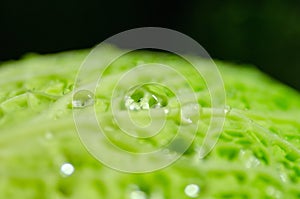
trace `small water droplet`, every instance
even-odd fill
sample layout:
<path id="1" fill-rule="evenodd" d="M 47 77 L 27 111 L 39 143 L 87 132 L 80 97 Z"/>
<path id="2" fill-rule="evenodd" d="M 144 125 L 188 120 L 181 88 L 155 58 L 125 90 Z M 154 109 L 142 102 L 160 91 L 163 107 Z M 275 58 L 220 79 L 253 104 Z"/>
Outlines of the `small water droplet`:
<path id="1" fill-rule="evenodd" d="M 266 189 L 266 191 L 267 195 L 275 199 L 279 199 L 282 198 L 282 192 L 276 188 L 272 186 L 268 186 Z"/>
<path id="2" fill-rule="evenodd" d="M 93 105 L 94 103 L 94 95 L 91 91 L 87 90 L 81 90 L 77 92 L 73 95 L 72 106 L 74 108 L 82 108 Z"/>
<path id="3" fill-rule="evenodd" d="M 165 158 L 166 157 L 168 159 L 172 159 L 178 154 L 174 151 L 169 150 L 171 149 L 163 149 L 162 152 Z"/>
<path id="4" fill-rule="evenodd" d="M 135 190 L 131 192 L 130 195 L 130 199 L 147 199 L 147 194 L 144 192 L 140 190 Z"/>
<path id="5" fill-rule="evenodd" d="M 256 158 L 250 150 L 240 150 L 239 155 L 241 159 L 244 163 L 246 168 L 252 168 L 257 167 L 261 164 L 260 160 Z"/>
<path id="6" fill-rule="evenodd" d="M 48 132 L 50 131 L 46 132 L 45 137 L 48 141 L 49 140 L 53 138 L 53 136 L 52 132 Z"/>
<path id="7" fill-rule="evenodd" d="M 104 126 L 104 131 L 107 132 L 112 132 L 116 131 L 116 129 L 110 126 Z"/>
<path id="8" fill-rule="evenodd" d="M 60 169 L 60 173 L 61 171 L 62 176 L 66 177 L 72 175 L 75 170 L 74 166 L 72 164 L 68 163 L 64 163 L 64 165 L 63 163 Z"/>
<path id="9" fill-rule="evenodd" d="M 254 157 L 250 157 L 246 163 L 246 168 L 251 168 L 259 166 L 261 164 L 259 160 L 258 159 Z"/>
<path id="10" fill-rule="evenodd" d="M 196 184 L 190 184 L 186 186 L 184 191 L 185 193 L 188 197 L 194 198 L 198 197 L 200 191 L 200 187 Z"/>
<path id="11" fill-rule="evenodd" d="M 284 164 L 279 164 L 277 167 L 277 171 L 279 175 L 281 181 L 285 183 L 287 183 L 289 179 L 287 172 L 286 174 L 285 166 L 282 165 Z"/>
<path id="12" fill-rule="evenodd" d="M 57 120 L 61 118 L 64 114 L 65 112 L 63 110 L 59 109 L 58 111 L 57 109 L 54 115 L 54 119 Z"/>
<path id="13" fill-rule="evenodd" d="M 195 113 L 198 112 L 199 112 L 198 107 L 198 105 L 193 103 L 188 104 L 184 105 L 181 109 L 181 120 L 183 124 L 191 124 L 195 121 L 197 121 L 197 118 L 196 118 L 198 114 Z"/>
<path id="14" fill-rule="evenodd" d="M 138 60 L 136 64 L 139 66 L 140 65 L 142 65 L 146 63 L 146 62 L 142 60 Z"/>
<path id="15" fill-rule="evenodd" d="M 183 116 L 182 118 L 182 122 L 186 124 L 192 124 L 193 122 L 190 118 L 186 117 Z"/>
<path id="16" fill-rule="evenodd" d="M 169 109 L 164 109 L 164 113 L 167 114 L 169 114 Z"/>
<path id="17" fill-rule="evenodd" d="M 224 111 L 225 114 L 228 114 L 230 112 L 231 108 L 229 105 L 226 105 Z"/>

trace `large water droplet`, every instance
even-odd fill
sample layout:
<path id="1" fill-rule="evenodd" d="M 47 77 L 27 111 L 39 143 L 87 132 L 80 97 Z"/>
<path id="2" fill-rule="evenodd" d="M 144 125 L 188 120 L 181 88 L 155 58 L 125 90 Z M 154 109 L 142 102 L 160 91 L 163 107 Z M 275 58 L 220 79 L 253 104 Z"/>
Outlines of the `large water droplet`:
<path id="1" fill-rule="evenodd" d="M 188 197 L 194 198 L 198 197 L 200 191 L 200 187 L 196 184 L 190 184 L 186 186 L 184 191 L 185 193 Z"/>
<path id="2" fill-rule="evenodd" d="M 94 95 L 91 91 L 87 90 L 81 90 L 77 92 L 73 95 L 72 106 L 74 108 L 82 108 L 93 105 L 94 103 Z"/>
<path id="3" fill-rule="evenodd" d="M 147 84 L 140 86 L 135 87 L 129 90 L 126 95 L 124 99 L 124 104 L 126 108 L 133 111 L 144 110 L 148 110 L 151 108 L 159 108 L 166 107 L 168 103 L 168 99 L 169 97 L 173 97 L 174 95 L 171 91 L 164 87 L 158 84 L 150 83 L 152 84 Z"/>
<path id="4" fill-rule="evenodd" d="M 72 164 L 68 163 L 65 163 L 61 165 L 60 171 L 63 177 L 66 177 L 72 175 L 75 170 L 74 166 Z"/>
<path id="5" fill-rule="evenodd" d="M 140 190 L 135 190 L 131 192 L 130 195 L 130 199 L 147 199 L 147 194 L 144 192 Z"/>

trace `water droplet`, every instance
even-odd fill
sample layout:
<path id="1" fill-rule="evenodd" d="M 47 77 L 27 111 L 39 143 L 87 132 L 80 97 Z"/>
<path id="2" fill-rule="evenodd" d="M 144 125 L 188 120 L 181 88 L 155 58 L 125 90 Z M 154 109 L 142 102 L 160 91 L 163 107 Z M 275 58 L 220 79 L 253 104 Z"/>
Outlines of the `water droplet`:
<path id="1" fill-rule="evenodd" d="M 48 141 L 49 140 L 53 138 L 53 136 L 52 132 L 48 132 L 50 131 L 46 132 L 45 137 Z"/>
<path id="2" fill-rule="evenodd" d="M 196 184 L 190 184 L 186 186 L 184 191 L 185 193 L 188 197 L 194 198 L 198 197 L 200 191 L 200 187 Z"/>
<path id="3" fill-rule="evenodd" d="M 175 156 L 178 155 L 175 151 L 171 151 L 170 149 L 163 149 L 162 152 L 165 158 L 166 157 L 168 159 L 174 159 Z"/>
<path id="4" fill-rule="evenodd" d="M 64 165 L 63 163 L 60 169 L 60 173 L 61 171 L 62 176 L 66 177 L 72 175 L 75 170 L 74 166 L 72 164 L 68 163 L 64 163 Z"/>
<path id="5" fill-rule="evenodd" d="M 77 92 L 73 95 L 72 106 L 74 108 L 82 108 L 93 105 L 94 103 L 94 95 L 91 91 L 87 90 L 81 90 Z"/>
<path id="6" fill-rule="evenodd" d="M 138 60 L 136 64 L 139 66 L 140 65 L 142 65 L 146 63 L 146 62 L 142 60 Z"/>
<path id="7" fill-rule="evenodd" d="M 285 183 L 287 183 L 289 179 L 287 172 L 286 174 L 285 166 L 283 164 L 279 164 L 277 167 L 277 172 L 279 175 L 280 180 Z"/>
<path id="8" fill-rule="evenodd" d="M 282 182 L 287 183 L 288 181 L 288 175 L 286 173 L 282 172 L 278 174 L 280 175 L 279 176 Z"/>
<path id="9" fill-rule="evenodd" d="M 245 164 L 245 167 L 248 168 L 258 167 L 261 163 L 260 160 L 253 156 L 253 153 L 249 150 L 240 150 L 239 155 L 241 159 L 242 159 Z"/>
<path id="10" fill-rule="evenodd" d="M 225 114 L 228 114 L 230 112 L 231 108 L 229 105 L 226 105 L 224 111 Z"/>
<path id="11" fill-rule="evenodd" d="M 157 84 L 151 83 L 152 84 L 147 84 L 140 86 L 135 87 L 129 90 L 127 94 L 124 99 L 124 104 L 126 108 L 133 111 L 144 110 L 148 110 L 151 108 L 159 108 L 166 107 L 168 103 L 168 95 L 173 96 L 174 96 L 174 94 L 166 88 L 162 86 Z"/>
<path id="12" fill-rule="evenodd" d="M 54 115 L 54 119 L 57 120 L 61 118 L 64 114 L 65 112 L 61 109 L 59 109 L 55 111 Z"/>
<path id="13" fill-rule="evenodd" d="M 147 194 L 144 192 L 140 190 L 135 190 L 131 192 L 130 195 L 130 199 L 147 199 Z"/>
<path id="14" fill-rule="evenodd" d="M 167 114 L 169 114 L 169 109 L 164 109 L 164 113 Z"/>
<path id="15" fill-rule="evenodd" d="M 260 161 L 256 158 L 254 157 L 250 157 L 246 163 L 246 168 L 251 168 L 256 167 L 260 165 Z"/>
<path id="16" fill-rule="evenodd" d="M 198 112 L 199 112 L 198 107 L 198 105 L 193 103 L 188 104 L 184 105 L 181 109 L 181 120 L 183 124 L 191 124 L 195 121 L 197 121 L 197 118 L 196 118 L 198 114 L 195 113 Z"/>
<path id="17" fill-rule="evenodd" d="M 193 122 L 190 118 L 186 117 L 183 116 L 182 118 L 182 122 L 186 124 L 192 124 Z"/>
<path id="18" fill-rule="evenodd" d="M 266 189 L 266 192 L 268 196 L 270 196 L 275 199 L 279 199 L 282 198 L 282 192 L 276 188 L 272 186 L 268 186 Z"/>
<path id="19" fill-rule="evenodd" d="M 149 109 L 149 105 L 146 99 L 145 101 L 145 98 L 140 98 L 140 99 L 136 101 L 130 96 L 126 96 L 125 99 L 125 105 L 128 109 L 133 111 L 133 110 L 137 111 L 138 110 L 147 110 Z"/>

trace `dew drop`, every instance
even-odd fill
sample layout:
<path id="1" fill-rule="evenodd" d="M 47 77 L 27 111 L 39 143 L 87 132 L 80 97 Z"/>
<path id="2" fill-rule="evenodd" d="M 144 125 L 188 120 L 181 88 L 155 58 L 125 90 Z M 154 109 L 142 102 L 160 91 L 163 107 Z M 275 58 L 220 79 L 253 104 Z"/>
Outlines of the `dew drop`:
<path id="1" fill-rule="evenodd" d="M 125 99 L 125 105 L 128 109 L 133 111 L 142 110 L 147 110 L 149 109 L 149 105 L 147 101 L 146 102 L 145 98 L 141 98 L 136 101 L 130 96 L 126 96 Z"/>
<path id="2" fill-rule="evenodd" d="M 288 175 L 286 173 L 282 172 L 280 173 L 279 174 L 280 180 L 285 183 L 289 182 L 288 181 Z"/>
<path id="3" fill-rule="evenodd" d="M 170 110 L 169 112 L 169 109 L 165 108 L 164 111 L 165 114 L 169 114 Z"/>
<path id="4" fill-rule="evenodd" d="M 152 83 L 150 84 L 146 84 L 141 86 L 135 87 L 129 90 L 124 98 L 124 104 L 127 109 L 132 111 L 145 110 L 160 108 L 166 107 L 168 103 L 168 95 L 173 95 L 167 88 L 163 87 L 163 86 Z"/>
<path id="5" fill-rule="evenodd" d="M 226 105 L 224 111 L 225 114 L 228 114 L 230 112 L 231 108 L 229 105 Z"/>
<path id="6" fill-rule="evenodd" d="M 254 157 L 250 157 L 246 163 L 245 167 L 247 168 L 251 168 L 259 166 L 261 164 L 259 160 L 258 159 Z"/>
<path id="7" fill-rule="evenodd" d="M 46 132 L 45 137 L 48 141 L 49 140 L 53 138 L 53 136 L 52 132 L 48 132 L 50 131 Z"/>
<path id="8" fill-rule="evenodd" d="M 288 177 L 289 179 L 287 172 L 286 174 L 285 168 L 281 163 L 279 166 L 278 164 L 277 171 L 277 172 L 279 175 L 280 180 L 284 183 L 287 183 L 288 181 Z"/>
<path id="9" fill-rule="evenodd" d="M 254 157 L 252 152 L 248 150 L 240 150 L 239 155 L 241 159 L 242 159 L 245 164 L 245 167 L 248 168 L 252 168 L 257 167 L 261 164 L 260 160 L 255 157 Z"/>
<path id="10" fill-rule="evenodd" d="M 200 191 L 200 187 L 198 185 L 194 184 L 190 184 L 186 186 L 184 191 L 187 196 L 191 198 L 195 198 L 198 197 Z"/>
<path id="11" fill-rule="evenodd" d="M 136 64 L 139 66 L 140 65 L 142 65 L 146 63 L 146 62 L 142 60 L 138 60 Z"/>
<path id="12" fill-rule="evenodd" d="M 72 164 L 68 163 L 64 163 L 64 165 L 63 163 L 60 169 L 60 173 L 61 171 L 62 176 L 66 177 L 72 175 L 75 170 L 74 166 Z"/>
<path id="13" fill-rule="evenodd" d="M 166 156 L 166 158 L 171 160 L 174 159 L 175 156 L 176 158 L 176 155 L 179 155 L 175 152 L 177 151 L 172 151 L 169 149 L 163 149 L 162 152 L 165 158 Z"/>
<path id="14" fill-rule="evenodd" d="M 187 104 L 182 107 L 181 112 L 181 120 L 183 124 L 191 124 L 194 122 L 192 121 L 197 121 L 197 117 L 196 119 L 197 114 L 194 113 L 198 112 L 198 105 L 193 103 L 189 103 L 191 104 Z"/>
<path id="15" fill-rule="evenodd" d="M 135 190 L 131 192 L 130 195 L 130 199 L 147 199 L 147 194 L 144 192 L 140 190 Z"/>
<path id="16" fill-rule="evenodd" d="M 274 187 L 272 186 L 268 186 L 266 189 L 266 191 L 267 195 L 275 199 L 279 199 L 282 198 L 282 192 Z"/>
<path id="17" fill-rule="evenodd" d="M 185 124 L 191 124 L 194 122 L 188 117 L 183 116 L 182 118 L 182 122 Z"/>
<path id="18" fill-rule="evenodd" d="M 72 106 L 74 108 L 82 108 L 93 105 L 94 103 L 94 95 L 91 91 L 87 90 L 81 90 L 77 92 L 73 95 Z"/>

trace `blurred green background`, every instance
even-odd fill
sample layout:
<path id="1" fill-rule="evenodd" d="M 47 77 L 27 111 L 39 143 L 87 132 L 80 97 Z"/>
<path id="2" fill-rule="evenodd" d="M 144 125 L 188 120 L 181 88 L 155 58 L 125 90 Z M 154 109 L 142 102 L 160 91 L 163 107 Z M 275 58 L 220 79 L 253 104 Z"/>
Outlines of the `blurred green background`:
<path id="1" fill-rule="evenodd" d="M 47 1 L 35 0 L 2 0 L 0 4 L 0 61 L 20 58 L 26 52 L 50 53 L 73 49 L 88 48 L 119 32 L 132 28 L 147 26 L 159 26 L 177 30 L 190 36 L 199 42 L 209 53 L 213 58 L 231 61 L 239 63 L 248 63 L 256 65 L 262 70 L 279 80 L 291 86 L 300 90 L 300 79 L 298 75 L 300 71 L 300 1 L 295 0 L 233 1 L 223 1 L 219 0 L 203 1 L 192 0 L 188 1 L 132 1 L 58 0 Z"/>

